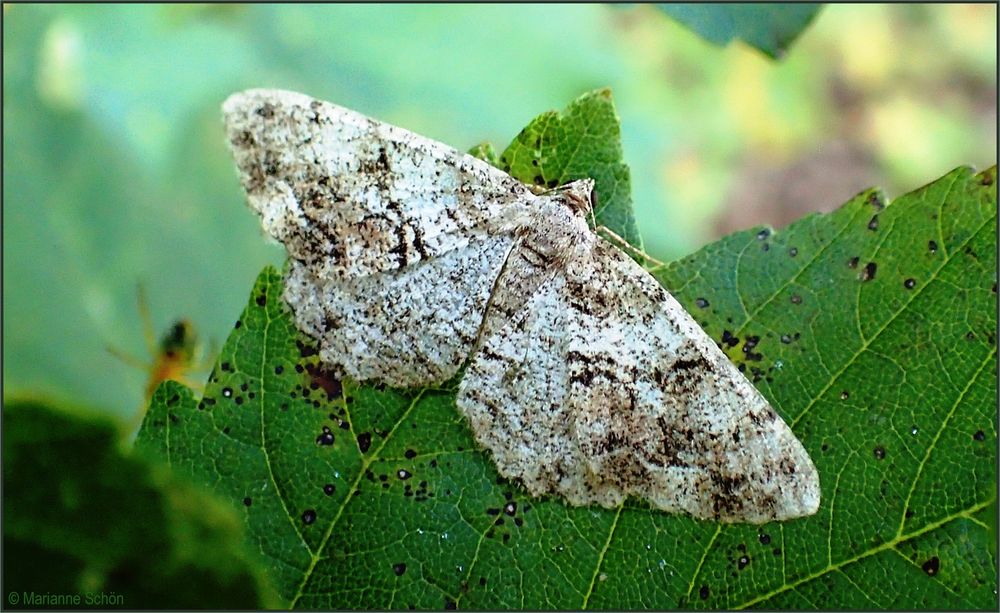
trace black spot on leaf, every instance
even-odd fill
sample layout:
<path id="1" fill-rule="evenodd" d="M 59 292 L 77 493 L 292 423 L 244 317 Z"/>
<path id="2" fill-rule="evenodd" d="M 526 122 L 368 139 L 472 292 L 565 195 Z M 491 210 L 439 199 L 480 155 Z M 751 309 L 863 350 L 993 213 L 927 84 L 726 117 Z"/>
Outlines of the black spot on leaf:
<path id="1" fill-rule="evenodd" d="M 367 453 L 371 445 L 372 439 L 372 434 L 369 432 L 363 432 L 357 435 L 357 439 L 359 450 L 363 453 Z"/>
<path id="2" fill-rule="evenodd" d="M 875 278 L 877 270 L 877 264 L 874 262 L 869 262 L 864 268 L 860 274 L 860 278 L 862 282 L 866 282 L 871 280 Z"/>
<path id="3" fill-rule="evenodd" d="M 322 446 L 331 446 L 335 443 L 335 438 L 332 432 L 328 427 L 324 426 L 320 435 L 316 439 L 316 444 Z"/>
<path id="4" fill-rule="evenodd" d="M 935 576 L 938 574 L 940 566 L 940 562 L 939 558 L 935 556 L 931 558 L 922 564 L 922 568 L 928 576 Z"/>

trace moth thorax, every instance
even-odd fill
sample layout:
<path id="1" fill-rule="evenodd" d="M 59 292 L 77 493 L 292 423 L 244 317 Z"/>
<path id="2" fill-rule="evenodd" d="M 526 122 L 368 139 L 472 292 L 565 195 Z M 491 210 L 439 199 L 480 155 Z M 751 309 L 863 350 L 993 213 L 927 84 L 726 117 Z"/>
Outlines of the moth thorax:
<path id="1" fill-rule="evenodd" d="M 591 178 L 582 180 L 574 181 L 559 188 L 565 206 L 571 210 L 575 216 L 586 218 L 590 216 L 593 208 L 594 182 Z"/>
<path id="2" fill-rule="evenodd" d="M 561 193 L 554 197 L 536 201 L 532 221 L 521 228 L 526 243 L 531 245 L 530 250 L 545 260 L 549 260 L 563 257 L 577 245 L 586 240 L 590 234 L 585 217 L 569 206 L 565 194 Z"/>

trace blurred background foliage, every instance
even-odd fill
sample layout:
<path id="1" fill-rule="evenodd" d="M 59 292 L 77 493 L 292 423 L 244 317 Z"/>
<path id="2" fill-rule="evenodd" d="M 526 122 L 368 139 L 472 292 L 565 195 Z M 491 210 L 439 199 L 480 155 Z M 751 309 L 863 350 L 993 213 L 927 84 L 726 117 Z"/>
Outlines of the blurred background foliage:
<path id="1" fill-rule="evenodd" d="M 825 7 L 779 62 L 740 42 L 715 47 L 652 6 L 509 6 L 7 5 L 3 9 L 3 214 L 4 395 L 42 395 L 96 405 L 126 420 L 142 407 L 146 374 L 117 362 L 105 349 L 108 344 L 141 356 L 144 348 L 135 284 L 145 283 L 158 332 L 182 315 L 191 318 L 203 337 L 223 342 L 261 266 L 283 261 L 283 250 L 264 242 L 254 216 L 247 211 L 223 137 L 219 105 L 229 93 L 249 87 L 283 87 L 326 99 L 464 149 L 487 139 L 503 148 L 537 113 L 562 107 L 584 91 L 609 86 L 621 117 L 625 157 L 632 170 L 636 215 L 648 252 L 661 259 L 677 258 L 728 232 L 764 222 L 780 226 L 811 211 L 830 210 L 867 186 L 881 185 L 891 197 L 915 188 L 964 163 L 983 168 L 996 162 L 996 5 L 835 5 Z"/>

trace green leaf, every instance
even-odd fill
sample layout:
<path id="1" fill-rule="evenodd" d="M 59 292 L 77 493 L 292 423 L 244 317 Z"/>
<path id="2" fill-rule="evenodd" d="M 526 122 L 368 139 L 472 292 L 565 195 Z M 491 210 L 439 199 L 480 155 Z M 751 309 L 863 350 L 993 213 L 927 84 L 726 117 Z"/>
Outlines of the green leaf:
<path id="1" fill-rule="evenodd" d="M 491 143 L 485 142 L 477 145 L 468 150 L 468 154 L 487 162 L 496 167 L 500 167 L 499 157 L 494 147 Z"/>
<path id="2" fill-rule="evenodd" d="M 662 11 L 714 44 L 724 46 L 734 39 L 741 39 L 773 58 L 779 58 L 815 17 L 823 5 L 806 3 L 772 3 L 728 4 L 657 4 Z"/>
<path id="3" fill-rule="evenodd" d="M 200 402 L 172 381 L 159 389 L 138 440 L 235 503 L 245 500 L 250 542 L 271 561 L 271 576 L 289 606 L 332 608 L 641 608 L 708 607 L 993 608 L 996 602 L 990 527 L 995 521 L 995 220 L 995 168 L 976 176 L 962 168 L 886 207 L 877 192 L 866 192 L 833 213 L 808 217 L 779 232 L 763 229 L 735 234 L 655 273 L 717 339 L 738 337 L 730 352 L 794 429 L 819 467 L 824 499 L 815 517 L 763 526 L 726 526 L 655 512 L 632 500 L 621 509 L 569 508 L 557 500 L 534 498 L 498 477 L 488 456 L 477 448 L 454 403 L 454 387 L 403 391 L 338 382 L 322 372 L 311 344 L 299 337 L 282 304 L 280 274 L 270 267 L 262 273 Z M 868 261 L 877 263 L 874 278 L 862 281 Z"/>
<path id="4" fill-rule="evenodd" d="M 119 430 L 107 420 L 93 420 L 34 401 L 12 401 L 4 407 L 3 471 L 4 481 L 4 585 L 21 600 L 8 603 L 35 609 L 26 594 L 78 596 L 81 604 L 95 604 L 100 608 L 254 608 L 274 603 L 257 561 L 244 552 L 243 525 L 236 513 L 203 490 L 172 476 L 164 466 L 121 452 Z"/>
<path id="5" fill-rule="evenodd" d="M 575 100 L 562 112 L 551 111 L 541 114 L 529 123 L 498 158 L 490 144 L 481 144 L 470 150 L 470 154 L 489 162 L 523 182 L 541 188 L 552 188 L 580 179 L 591 178 L 595 180 L 596 201 L 594 211 L 597 224 L 606 227 L 640 249 L 642 244 L 632 208 L 630 171 L 623 159 L 620 136 L 620 124 L 610 90 L 602 89 L 584 94 Z"/>
<path id="6" fill-rule="evenodd" d="M 761 228 L 735 234 L 655 273 L 751 378 L 805 444 L 821 476 L 823 500 L 815 518 L 762 529 L 770 541 L 765 546 L 750 529 L 732 527 L 714 531 L 690 580 L 694 595 L 706 585 L 705 607 L 995 609 L 995 552 L 990 547 L 995 523 L 996 271 L 996 169 L 976 175 L 963 167 L 885 207 L 878 191 L 864 192 L 833 213 L 809 216 L 780 231 Z M 742 571 L 733 563 L 745 554 L 751 561 Z"/>

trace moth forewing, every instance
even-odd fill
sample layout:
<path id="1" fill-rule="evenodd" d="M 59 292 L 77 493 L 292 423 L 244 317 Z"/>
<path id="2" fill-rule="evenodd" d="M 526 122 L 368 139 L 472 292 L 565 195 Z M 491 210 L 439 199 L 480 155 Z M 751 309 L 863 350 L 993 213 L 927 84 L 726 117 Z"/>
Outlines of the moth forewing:
<path id="1" fill-rule="evenodd" d="M 286 245 L 291 259 L 284 296 L 301 331 L 319 341 L 321 358 L 334 373 L 401 386 L 429 385 L 452 377 L 467 363 L 456 401 L 479 443 L 490 452 L 500 475 L 519 481 L 533 495 L 556 495 L 569 504 L 615 506 L 630 495 L 644 498 L 656 509 L 723 521 L 758 523 L 813 514 L 819 504 L 819 480 L 813 463 L 786 424 L 681 307 L 643 268 L 593 232 L 593 181 L 587 178 L 540 194 L 494 167 L 445 145 L 332 104 L 281 90 L 251 90 L 231 96 L 223 105 L 228 137 L 248 198 L 268 234 Z"/>

